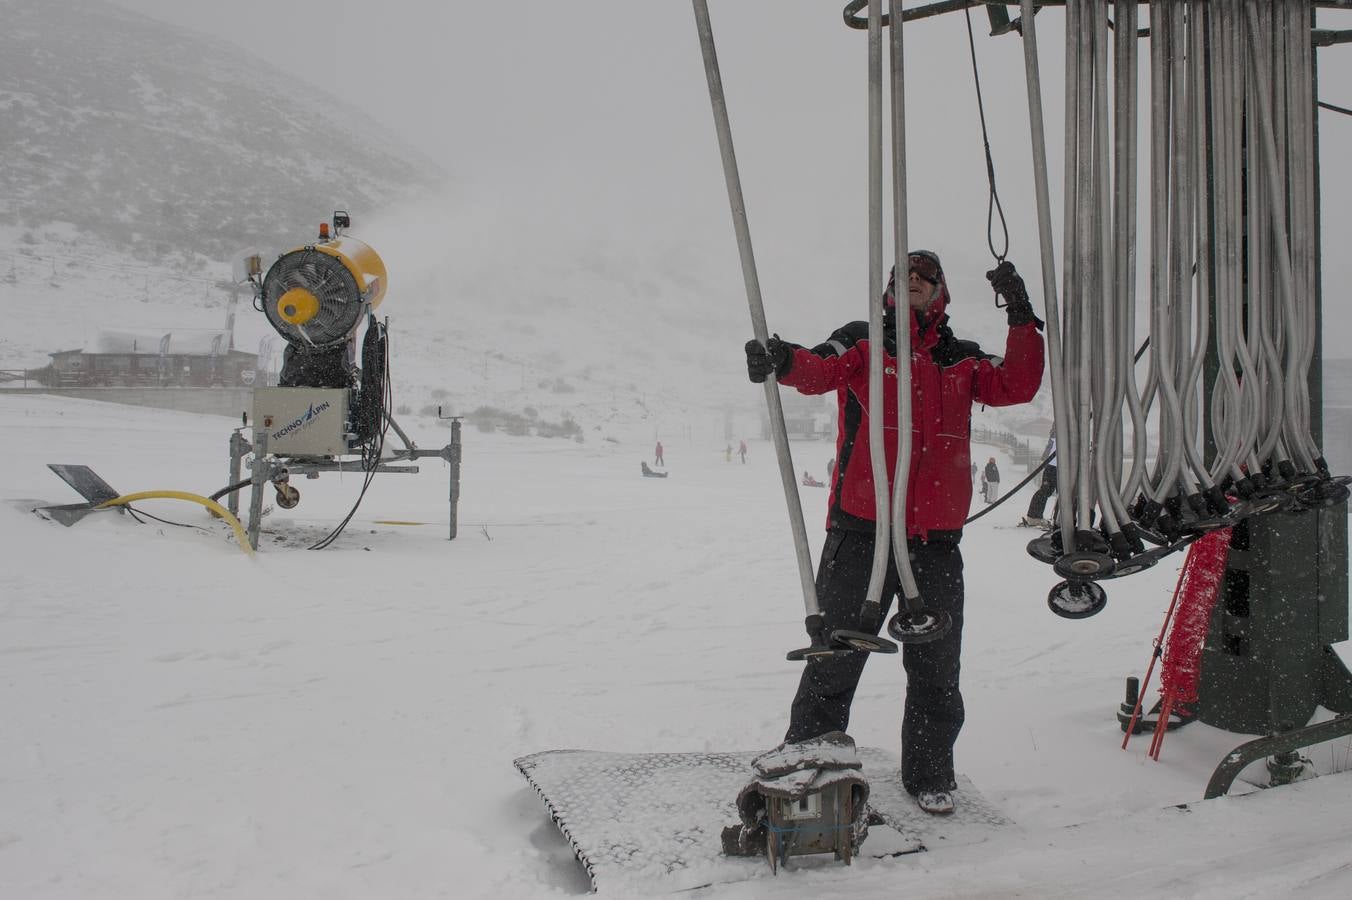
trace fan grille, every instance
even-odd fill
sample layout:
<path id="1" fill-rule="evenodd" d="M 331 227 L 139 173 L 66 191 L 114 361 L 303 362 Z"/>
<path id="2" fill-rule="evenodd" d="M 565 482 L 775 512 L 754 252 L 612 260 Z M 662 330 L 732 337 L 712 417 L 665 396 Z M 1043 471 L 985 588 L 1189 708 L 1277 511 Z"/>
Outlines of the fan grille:
<path id="1" fill-rule="evenodd" d="M 271 266 L 264 280 L 263 309 L 270 323 L 289 343 L 302 347 L 324 347 L 344 342 L 359 325 L 363 307 L 360 288 L 352 274 L 339 259 L 317 250 L 305 248 L 284 254 Z M 278 313 L 278 301 L 287 291 L 298 287 L 308 291 L 319 300 L 319 310 L 313 318 L 299 325 L 287 321 Z"/>

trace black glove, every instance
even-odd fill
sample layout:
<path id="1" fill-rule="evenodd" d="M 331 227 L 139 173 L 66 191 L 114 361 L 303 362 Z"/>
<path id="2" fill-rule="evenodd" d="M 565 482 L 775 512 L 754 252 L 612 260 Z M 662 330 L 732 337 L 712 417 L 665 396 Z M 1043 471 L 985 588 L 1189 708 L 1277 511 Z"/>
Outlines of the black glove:
<path id="1" fill-rule="evenodd" d="M 792 346 L 775 335 L 768 339 L 767 345 L 763 345 L 755 338 L 745 344 L 749 380 L 754 383 L 764 383 L 772 371 L 780 379 L 792 368 Z"/>
<path id="2" fill-rule="evenodd" d="M 995 291 L 1004 301 L 1009 326 L 1013 327 L 1033 323 L 1042 329 L 1043 323 L 1034 313 L 1024 282 L 1012 263 L 1006 260 L 1002 262 L 993 270 L 987 272 L 986 276 Z"/>

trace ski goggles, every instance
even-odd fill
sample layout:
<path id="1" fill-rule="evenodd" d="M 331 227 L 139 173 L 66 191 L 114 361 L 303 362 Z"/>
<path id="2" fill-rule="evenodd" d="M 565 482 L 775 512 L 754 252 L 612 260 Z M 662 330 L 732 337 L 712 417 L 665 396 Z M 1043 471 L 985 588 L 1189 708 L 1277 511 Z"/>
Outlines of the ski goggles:
<path id="1" fill-rule="evenodd" d="M 942 270 L 937 260 L 925 254 L 911 254 L 908 258 L 909 272 L 913 272 L 922 280 L 932 285 L 938 285 L 942 279 Z"/>

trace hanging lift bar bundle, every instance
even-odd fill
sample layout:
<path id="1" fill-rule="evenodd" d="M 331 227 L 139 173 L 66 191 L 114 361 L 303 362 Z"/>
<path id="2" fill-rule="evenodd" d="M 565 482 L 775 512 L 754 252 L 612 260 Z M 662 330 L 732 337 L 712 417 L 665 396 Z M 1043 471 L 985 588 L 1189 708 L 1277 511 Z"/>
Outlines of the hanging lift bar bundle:
<path id="1" fill-rule="evenodd" d="M 1138 28 L 1137 0 L 1021 0 L 1019 19 L 1010 22 L 1003 3 L 948 2 L 882 14 L 880 1 L 852 0 L 843 11 L 848 24 L 869 30 L 870 324 L 880 326 L 881 263 L 881 30 L 892 22 L 890 66 L 894 232 L 899 259 L 906 241 L 903 22 L 975 6 L 988 7 L 994 32 L 1022 34 L 1030 115 L 1061 501 L 1057 530 L 1030 543 L 1029 552 L 1065 579 L 1049 593 L 1048 604 L 1059 615 L 1078 619 L 1099 612 L 1107 601 L 1099 581 L 1143 571 L 1208 532 L 1256 515 L 1344 503 L 1350 478 L 1332 475 L 1310 430 L 1308 375 L 1315 355 L 1317 289 L 1314 266 L 1312 10 L 1313 0 L 1153 0 L 1149 30 Z M 1058 285 L 1052 241 L 1034 14 L 1042 6 L 1065 7 L 1066 51 L 1062 266 Z M 1150 361 L 1141 385 L 1131 352 L 1136 337 L 1137 39 L 1150 38 L 1149 280 L 1146 292 Z M 757 340 L 767 336 L 705 2 L 695 3 Z M 878 538 L 867 604 L 877 604 L 891 535 L 901 582 L 900 616 L 919 615 L 929 630 L 943 625 L 926 619 L 903 548 L 906 479 L 897 479 L 889 504 L 882 472 L 876 472 Z M 775 428 L 776 445 L 789 504 L 809 624 L 820 621 L 787 441 Z M 766 382 L 772 423 L 782 421 L 775 384 Z M 917 639 L 894 617 L 888 632 L 900 641 Z M 907 420 L 909 393 L 901 384 L 898 413 Z M 897 465 L 907 464 L 904 428 Z"/>
<path id="2" fill-rule="evenodd" d="M 949 0 L 904 10 L 900 0 L 850 0 L 843 13 L 847 26 L 868 31 L 869 127 L 870 330 L 881 328 L 882 262 L 881 29 L 889 28 L 895 259 L 903 259 L 907 245 L 903 23 L 985 6 L 993 35 L 1018 33 L 1023 45 L 1060 493 L 1056 527 L 1026 548 L 1064 579 L 1049 592 L 1048 605 L 1059 616 L 1082 619 L 1103 610 L 1108 597 L 1099 582 L 1140 572 L 1208 535 L 1229 541 L 1229 534 L 1276 533 L 1261 520 L 1278 513 L 1302 535 L 1314 528 L 1319 537 L 1306 553 L 1320 583 L 1300 589 L 1315 599 L 1323 588 L 1346 594 L 1345 528 L 1323 533 L 1331 508 L 1348 503 L 1350 476 L 1332 474 L 1319 446 L 1311 402 L 1311 378 L 1317 378 L 1320 306 L 1315 110 L 1349 111 L 1316 98 L 1313 48 L 1352 41 L 1352 31 L 1315 31 L 1314 9 L 1352 9 L 1352 0 Z M 888 633 L 904 643 L 942 632 L 944 623 L 925 614 L 905 552 L 905 478 L 896 479 L 892 498 L 875 457 L 877 542 L 865 613 L 877 606 L 889 550 L 897 556 L 902 603 Z M 1035 14 L 1043 7 L 1063 7 L 1066 32 L 1062 266 L 1057 278 Z M 861 634 L 823 634 L 774 375 L 764 384 L 799 561 L 811 647 L 788 654 L 794 660 L 860 649 L 894 653 L 896 647 Z M 705 0 L 693 0 L 757 341 L 768 339 Z M 1149 39 L 1148 282 L 1137 288 L 1138 42 Z M 1352 673 L 1325 660 L 1315 667 L 1319 687 L 1296 700 L 1352 713 Z M 871 357 L 869 426 L 880 424 L 881 374 Z M 1266 711 L 1236 707 L 1218 712 L 1236 722 L 1262 721 Z M 1326 643 L 1347 637 L 1335 611 L 1317 636 Z M 910 419 L 904 367 L 898 373 L 899 421 Z M 896 467 L 909 466 L 909 429 L 902 429 Z M 987 168 L 995 207 L 994 171 L 987 143 Z M 1140 27 L 1138 6 L 1149 8 L 1149 28 Z M 1351 714 L 1340 719 L 1339 734 L 1352 732 Z M 908 616 L 918 616 L 915 632 L 897 624 Z M 1133 353 L 1141 323 L 1149 335 Z M 1151 358 L 1139 373 L 1136 364 L 1148 347 Z"/>
<path id="3" fill-rule="evenodd" d="M 1022 7 L 1021 0 L 939 0 L 902 11 L 902 22 L 910 22 L 974 8 L 986 8 L 991 16 L 993 36 L 1021 29 L 1021 23 L 1016 20 L 1011 22 L 1008 17 L 1008 7 Z M 845 24 L 860 31 L 867 28 L 867 19 L 858 15 L 868 5 L 868 0 L 849 0 L 843 11 Z M 1325 31 L 1314 31 L 1314 46 L 1326 46 L 1336 43 L 1352 42 L 1352 31 Z M 1310 0 L 1309 5 L 1316 8 L 1352 10 L 1352 0 Z M 1034 11 L 1046 7 L 1066 7 L 1069 0 L 1036 0 L 1033 4 Z M 883 15 L 881 23 L 882 27 L 890 26 L 890 15 Z M 1142 5 L 1149 5 L 1154 0 L 1127 0 Z M 1106 3 L 1116 3 L 1118 0 L 1102 0 Z M 1149 31 L 1142 31 L 1139 36 L 1146 36 Z"/>
<path id="4" fill-rule="evenodd" d="M 1331 473 L 1317 438 L 1320 297 L 1316 110 L 1349 111 L 1317 99 L 1313 49 L 1352 41 L 1352 32 L 1313 29 L 1315 9 L 1352 9 L 1350 0 L 1149 0 L 1149 28 L 1138 27 L 1138 0 L 1020 0 L 1018 19 L 1010 20 L 1006 3 L 959 0 L 931 3 L 877 20 L 858 17 L 866 0 L 852 0 L 843 11 L 849 27 L 873 29 L 985 5 L 994 35 L 1019 33 L 1024 47 L 1061 500 L 1054 532 L 1029 542 L 1028 551 L 1064 578 L 1047 597 L 1051 610 L 1067 619 L 1092 616 L 1107 604 L 1101 581 L 1140 572 L 1208 535 L 1243 547 L 1233 585 L 1227 571 L 1208 643 L 1209 666 L 1195 713 L 1202 720 L 1229 730 L 1278 732 L 1244 750 L 1246 759 L 1352 733 L 1352 675 L 1328 645 L 1347 637 L 1345 519 L 1351 477 Z M 1042 6 L 1064 7 L 1066 35 L 1062 269 L 1058 280 L 1053 251 L 1035 14 Z M 1142 313 L 1151 358 L 1139 381 L 1132 348 L 1137 336 L 1137 39 L 1149 38 L 1150 120 L 1148 275 Z M 1347 714 L 1334 722 L 1285 732 L 1318 705 Z M 1223 792 L 1238 769 L 1216 774 L 1206 796 Z M 1264 617 L 1249 621 L 1250 584 Z"/>
<path id="5" fill-rule="evenodd" d="M 1315 352 L 1317 295 L 1314 265 L 1313 86 L 1308 2 L 1157 2 L 1151 5 L 1151 118 L 1149 282 L 1150 369 L 1138 394 L 1129 348 L 1134 337 L 1135 81 L 1135 2 L 1117 0 L 1111 29 L 1105 2 L 1069 0 L 1066 6 L 1067 50 L 1063 321 L 1049 336 L 1063 504 L 1059 532 L 1032 542 L 1028 550 L 1067 579 L 1053 589 L 1048 605 L 1059 614 L 1079 618 L 1099 611 L 1107 599 L 1097 581 L 1141 571 L 1205 533 L 1256 515 L 1346 502 L 1348 478 L 1331 474 L 1311 433 L 1308 379 Z M 1034 5 L 1024 0 L 1022 22 L 1031 107 L 1037 104 Z M 1124 473 L 1124 401 L 1132 430 L 1131 470 Z M 1111 183 L 1106 164 L 1109 115 L 1115 116 Z M 1201 382 L 1209 353 L 1217 358 L 1209 390 Z M 1148 428 L 1158 429 L 1153 465 L 1148 462 Z M 1111 67 L 1106 50 L 1109 34 L 1116 35 Z M 1106 93 L 1109 69 L 1114 76 L 1114 103 Z M 1048 290 L 1049 322 L 1056 297 Z"/>

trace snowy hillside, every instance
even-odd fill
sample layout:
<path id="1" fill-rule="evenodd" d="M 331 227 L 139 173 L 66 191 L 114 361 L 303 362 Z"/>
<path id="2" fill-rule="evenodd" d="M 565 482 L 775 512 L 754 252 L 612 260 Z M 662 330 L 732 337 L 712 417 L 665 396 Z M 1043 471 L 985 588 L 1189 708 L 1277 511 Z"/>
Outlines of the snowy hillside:
<path id="1" fill-rule="evenodd" d="M 0 334 L 0 369 L 41 368 L 52 351 L 89 346 L 101 329 L 144 329 L 156 332 L 224 327 L 230 257 L 248 246 L 272 254 L 312 239 L 316 223 L 348 205 L 364 213 L 443 185 L 448 175 L 416 151 L 367 125 L 362 114 L 335 95 L 308 86 L 232 45 L 100 2 L 66 3 L 0 0 L 0 159 L 0 307 L 8 324 Z M 253 350 L 267 328 L 240 314 L 236 346 Z"/>
<path id="2" fill-rule="evenodd" d="M 0 32 L 0 198 L 4 222 L 30 231 L 55 222 L 74 225 L 82 237 L 108 240 L 136 260 L 197 274 L 205 260 L 223 261 L 249 243 L 269 247 L 291 241 L 296 228 L 336 206 L 370 207 L 391 201 L 444 176 L 435 165 L 390 136 L 370 128 L 360 110 L 343 103 L 338 83 L 327 95 L 228 44 L 99 2 L 76 3 L 2 0 L 0 10 L 7 25 Z M 6 241 L 5 254 L 20 250 Z"/>
<path id="3" fill-rule="evenodd" d="M 0 532 L 9 562 L 0 575 L 0 896 L 39 900 L 218 898 L 527 898 L 584 895 L 588 880 L 511 759 L 535 751 L 571 747 L 632 752 L 762 750 L 781 740 L 799 668 L 782 657 L 801 642 L 801 601 L 772 449 L 755 439 L 745 466 L 696 440 L 666 440 L 667 480 L 640 478 L 637 463 L 649 450 L 644 426 L 616 432 L 622 443 L 556 441 L 466 432 L 460 538 L 445 541 L 445 467 L 431 460 L 418 475 L 378 476 L 352 525 L 330 550 L 304 552 L 351 507 L 361 480 L 331 475 L 301 483 L 301 506 L 268 516 L 261 553 L 247 559 L 222 526 L 188 504 L 148 500 L 145 510 L 191 529 L 100 513 L 70 530 L 31 514 L 32 506 L 76 499 L 44 463 L 88 462 L 119 490 L 179 489 L 208 494 L 222 483 L 230 420 L 55 398 L 0 396 L 7 459 L 0 481 Z M 1022 552 L 1029 532 L 1009 527 L 1019 510 L 1007 506 L 971 525 L 964 543 L 968 602 L 963 675 L 969 720 L 957 747 L 958 765 L 1018 826 L 981 844 L 770 877 L 699 892 L 713 898 L 918 897 L 1348 897 L 1352 861 L 1343 832 L 1351 774 L 1254 794 L 1262 764 L 1247 771 L 1231 799 L 1198 803 L 1213 767 L 1246 737 L 1195 724 L 1167 737 L 1160 762 L 1146 760 L 1144 737 L 1123 751 L 1115 716 L 1124 676 L 1143 672 L 1177 572 L 1175 560 L 1108 585 L 1109 607 L 1090 621 L 1059 620 L 1044 606 L 1051 573 Z M 896 656 L 872 660 L 859 690 L 852 732 L 860 744 L 897 750 L 902 673 Z M 1348 739 L 1308 752 L 1322 774 L 1349 768 Z M 814 554 L 819 550 L 825 492 L 802 489 Z M 822 474 L 815 444 L 795 446 L 799 466 Z M 418 423 L 412 436 L 430 446 L 443 434 Z"/>

